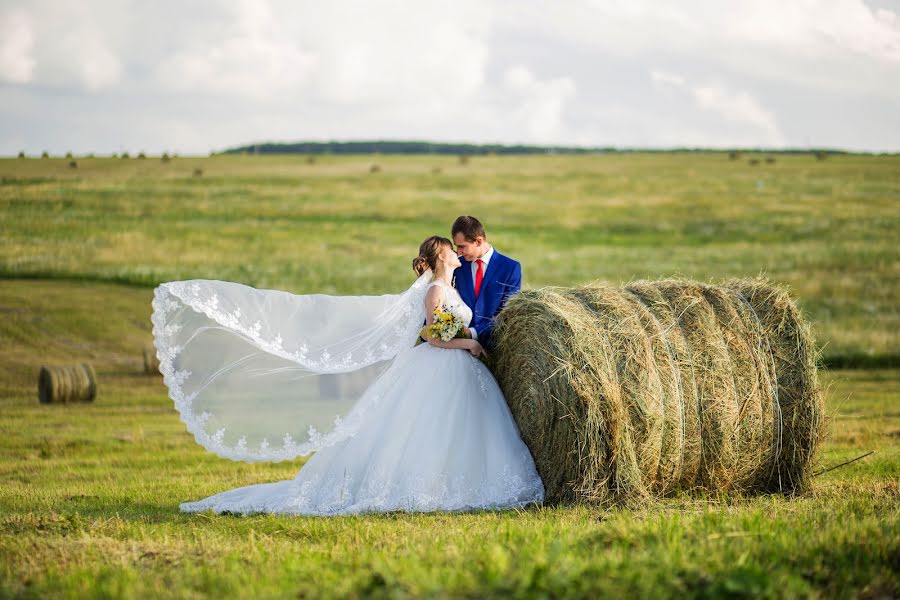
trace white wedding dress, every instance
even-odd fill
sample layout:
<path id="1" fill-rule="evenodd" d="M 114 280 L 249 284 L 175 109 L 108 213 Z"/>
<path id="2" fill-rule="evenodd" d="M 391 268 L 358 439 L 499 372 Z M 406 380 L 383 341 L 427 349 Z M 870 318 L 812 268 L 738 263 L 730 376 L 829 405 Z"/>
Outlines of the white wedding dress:
<path id="1" fill-rule="evenodd" d="M 342 301 L 352 297 L 298 296 L 273 290 L 258 290 L 232 283 L 197 280 L 165 283 L 155 291 L 153 323 L 160 368 L 183 419 L 202 445 L 222 456 L 238 460 L 283 460 L 315 451 L 293 479 L 245 486 L 179 505 L 184 512 L 269 513 L 324 516 L 393 511 L 423 512 L 513 508 L 543 501 L 544 487 L 497 383 L 485 365 L 466 351 L 415 343 L 424 318 L 424 292 L 436 284 L 444 290 L 444 306 L 468 324 L 473 314 L 454 289 L 432 279 L 428 271 L 404 295 L 354 298 L 351 312 Z M 325 395 L 341 385 L 318 385 L 319 394 L 293 397 L 282 373 L 304 371 L 290 380 L 299 385 L 312 377 L 362 382 L 349 392 L 351 399 L 328 404 L 330 411 L 339 413 L 330 431 L 318 431 L 326 421 L 307 409 L 320 410 Z M 296 335 L 303 352 L 286 350 L 286 334 L 278 332 L 275 346 L 261 334 L 270 323 L 247 326 L 240 322 L 265 317 L 263 306 L 277 312 L 286 306 L 280 323 L 308 336 Z M 306 438 L 299 443 L 287 432 L 281 448 L 272 448 L 264 437 L 257 451 L 247 446 L 247 435 L 271 433 L 293 422 L 285 411 L 302 407 L 294 434 L 309 423 Z M 344 330 L 329 323 L 328 311 L 345 316 L 362 313 L 363 319 L 346 329 L 345 318 L 339 319 Z M 309 360 L 311 339 L 317 340 L 326 359 Z M 328 348 L 349 348 L 348 338 L 356 345 L 339 360 Z M 238 303 L 237 312 L 221 310 L 223 298 Z M 240 387 L 252 373 L 263 376 L 255 385 Z M 361 349 L 359 344 L 377 344 L 381 354 Z M 203 285 L 208 285 L 214 300 L 202 299 Z M 217 347 L 231 356 L 227 360 L 214 358 Z M 272 394 L 293 398 L 289 403 L 271 399 Z M 309 301 L 312 311 L 304 312 L 297 303 Z M 241 309 L 238 299 L 258 299 Z M 273 364 L 273 360 L 293 361 L 293 367 Z M 277 414 L 262 417 L 267 405 Z M 265 359 L 265 367 L 246 365 Z M 240 342 L 251 350 L 235 351 Z M 236 386 L 244 393 L 227 395 Z M 366 360 L 354 359 L 362 350 Z M 202 342 L 203 335 L 219 338 Z M 266 376 L 273 386 L 266 392 Z M 403 339 L 394 347 L 388 340 Z M 203 376 L 191 378 L 199 368 Z"/>

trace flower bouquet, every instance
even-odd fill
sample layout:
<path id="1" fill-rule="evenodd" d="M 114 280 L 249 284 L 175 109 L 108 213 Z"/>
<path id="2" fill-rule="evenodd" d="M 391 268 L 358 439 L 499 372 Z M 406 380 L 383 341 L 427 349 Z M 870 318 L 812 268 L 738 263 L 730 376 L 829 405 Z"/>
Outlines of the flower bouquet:
<path id="1" fill-rule="evenodd" d="M 438 339 L 446 342 L 456 338 L 471 338 L 470 334 L 463 320 L 453 314 L 442 305 L 435 310 L 433 324 L 424 326 L 420 332 L 420 339 L 424 340 L 431 339 Z"/>

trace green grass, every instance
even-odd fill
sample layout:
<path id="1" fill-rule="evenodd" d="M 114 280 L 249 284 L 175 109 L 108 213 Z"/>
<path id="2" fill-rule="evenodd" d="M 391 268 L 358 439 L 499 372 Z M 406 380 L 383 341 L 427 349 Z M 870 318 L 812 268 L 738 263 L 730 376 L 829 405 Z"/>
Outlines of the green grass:
<path id="1" fill-rule="evenodd" d="M 263 515 L 248 517 L 180 514 L 177 503 L 241 485 L 292 478 L 300 464 L 241 464 L 207 454 L 183 428 L 155 377 L 102 374 L 100 396 L 94 406 L 40 406 L 30 386 L 4 400 L 0 450 L 3 484 L 0 491 L 0 595 L 24 597 L 187 597 L 205 595 L 228 597 L 280 597 L 438 595 L 478 597 L 500 595 L 563 597 L 607 595 L 611 597 L 842 596 L 896 596 L 900 591 L 897 572 L 900 555 L 900 451 L 900 384 L 897 371 L 851 371 L 828 375 L 831 438 L 824 451 L 823 464 L 837 464 L 873 448 L 877 454 L 817 478 L 813 493 L 800 498 L 676 498 L 647 509 L 602 511 L 583 506 L 460 515 L 376 515 L 325 519 Z"/>
<path id="2" fill-rule="evenodd" d="M 640 510 L 554 507 L 460 515 L 403 513 L 334 518 L 181 514 L 177 504 L 241 485 L 292 478 L 302 463 L 236 464 L 208 454 L 186 433 L 158 376 L 141 376 L 141 347 L 150 342 L 151 284 L 172 278 L 211 277 L 301 292 L 378 293 L 400 289 L 412 279 L 409 263 L 421 237 L 446 231 L 456 214 L 470 212 L 483 217 L 498 248 L 522 260 L 528 286 L 681 274 L 701 278 L 767 273 L 792 285 L 832 359 L 892 365 L 898 350 L 898 157 L 841 156 L 820 163 L 803 156 L 778 157 L 777 164 L 753 168 L 720 155 L 646 155 L 582 157 L 474 158 L 466 168 L 447 157 L 329 157 L 310 167 L 297 157 L 143 160 L 80 159 L 77 171 L 59 160 L 0 160 L 0 340 L 0 597 L 486 597 L 898 597 L 900 589 L 900 370 L 825 371 L 829 433 L 817 470 L 875 451 L 873 455 L 815 478 L 812 492 L 801 497 L 676 497 Z M 36 385 L 39 365 L 89 360 L 98 368 L 99 396 L 92 405 L 39 406 Z M 373 160 L 384 168 L 378 176 L 365 173 Z M 203 166 L 204 177 L 190 177 L 193 166 Z"/>
<path id="3" fill-rule="evenodd" d="M 150 286 L 162 281 L 191 278 L 223 279 L 298 292 L 343 293 L 387 293 L 406 288 L 412 277 L 410 263 L 422 238 L 435 233 L 447 235 L 453 219 L 463 212 L 480 216 L 498 249 L 522 261 L 526 286 L 569 285 L 594 280 L 613 282 L 681 275 L 704 280 L 763 273 L 793 287 L 803 309 L 814 322 L 830 364 L 900 366 L 900 156 L 834 156 L 823 162 L 806 155 L 780 155 L 774 165 L 749 166 L 745 161 L 729 161 L 724 153 L 645 154 L 578 156 L 475 157 L 465 166 L 448 156 L 331 156 L 309 166 L 301 156 L 178 158 L 166 164 L 156 159 L 80 159 L 78 169 L 69 169 L 67 160 L 0 159 L 0 277 L 85 278 Z M 368 165 L 378 162 L 383 172 L 369 175 Z M 203 177 L 192 177 L 195 166 L 203 168 Z"/>

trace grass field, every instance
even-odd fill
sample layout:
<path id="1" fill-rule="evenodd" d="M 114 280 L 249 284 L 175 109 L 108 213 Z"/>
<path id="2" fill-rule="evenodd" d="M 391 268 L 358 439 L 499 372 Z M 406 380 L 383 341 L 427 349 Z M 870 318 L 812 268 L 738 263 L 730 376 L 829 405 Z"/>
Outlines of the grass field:
<path id="1" fill-rule="evenodd" d="M 794 288 L 803 308 L 815 323 L 830 363 L 900 365 L 900 156 L 836 155 L 822 162 L 805 155 L 779 155 L 775 164 L 748 165 L 746 161 L 729 161 L 724 153 L 572 156 L 475 157 L 465 166 L 449 156 L 385 156 L 321 157 L 311 166 L 300 156 L 179 158 L 164 164 L 158 159 L 80 159 L 76 170 L 60 159 L 0 160 L 1 276 L 73 277 L 149 285 L 168 280 L 192 278 L 222 279 L 298 292 L 345 293 L 385 293 L 405 289 L 412 277 L 410 264 L 421 240 L 435 233 L 447 235 L 456 215 L 469 213 L 482 218 L 497 249 L 523 262 L 525 285 L 569 285 L 594 280 L 620 281 L 678 275 L 701 279 L 764 273 Z M 381 173 L 369 174 L 371 164 L 380 164 Z"/>
<path id="2" fill-rule="evenodd" d="M 0 597 L 249 597 L 397 596 L 642 597 L 900 597 L 900 381 L 898 340 L 900 157 L 835 156 L 820 162 L 806 156 L 778 156 L 776 164 L 753 167 L 712 153 L 475 158 L 465 167 L 451 157 L 322 157 L 312 166 L 299 157 L 227 157 L 130 160 L 80 159 L 77 170 L 61 160 L 0 160 Z M 378 515 L 326 519 L 267 516 L 182 515 L 177 504 L 240 485 L 291 478 L 302 463 L 246 464 L 219 459 L 199 447 L 178 419 L 159 376 L 141 376 L 141 347 L 149 342 L 151 285 L 169 279 L 209 277 L 298 292 L 377 293 L 401 290 L 413 277 L 409 264 L 421 237 L 447 231 L 454 217 L 465 212 L 483 217 L 495 245 L 524 262 L 526 286 L 681 275 L 704 279 L 764 272 L 792 286 L 833 364 L 889 365 L 881 369 L 824 371 L 830 432 L 817 470 L 875 451 L 873 455 L 818 476 L 810 493 L 801 497 L 679 497 L 639 510 L 556 507 L 462 515 Z M 36 383 L 39 365 L 89 360 L 97 367 L 101 390 L 93 405 L 47 406 L 37 404 Z M 374 162 L 383 172 L 367 174 Z"/>

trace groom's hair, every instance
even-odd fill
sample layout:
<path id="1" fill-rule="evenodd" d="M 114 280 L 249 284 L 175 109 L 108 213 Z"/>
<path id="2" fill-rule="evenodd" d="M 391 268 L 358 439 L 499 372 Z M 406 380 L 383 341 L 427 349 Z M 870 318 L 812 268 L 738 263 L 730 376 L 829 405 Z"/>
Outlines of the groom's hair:
<path id="1" fill-rule="evenodd" d="M 487 239 L 486 233 L 482 224 L 476 217 L 465 215 L 457 218 L 452 227 L 451 236 L 455 237 L 457 233 L 462 233 L 465 239 L 469 241 L 474 242 L 478 236 Z"/>

